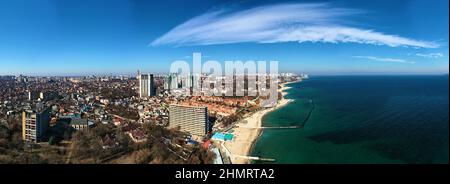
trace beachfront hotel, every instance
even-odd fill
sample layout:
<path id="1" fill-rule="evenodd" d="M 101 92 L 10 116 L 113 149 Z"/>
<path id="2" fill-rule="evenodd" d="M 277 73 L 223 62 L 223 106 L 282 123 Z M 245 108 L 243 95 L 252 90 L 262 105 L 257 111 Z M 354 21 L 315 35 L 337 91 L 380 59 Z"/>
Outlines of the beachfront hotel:
<path id="1" fill-rule="evenodd" d="M 208 119 L 208 112 L 207 107 L 199 106 L 175 105 L 169 105 L 169 124 L 171 128 L 180 127 L 181 132 L 182 131 L 188 132 L 193 135 L 203 136 L 208 133 L 210 126 Z"/>

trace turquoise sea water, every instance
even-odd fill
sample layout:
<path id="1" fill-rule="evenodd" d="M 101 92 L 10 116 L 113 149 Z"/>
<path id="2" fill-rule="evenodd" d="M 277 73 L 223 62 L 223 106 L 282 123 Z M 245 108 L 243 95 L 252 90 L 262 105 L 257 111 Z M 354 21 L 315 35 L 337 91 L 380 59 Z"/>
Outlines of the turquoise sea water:
<path id="1" fill-rule="evenodd" d="M 286 97 L 295 101 L 263 117 L 263 126 L 282 126 L 301 125 L 305 127 L 297 129 L 265 129 L 252 150 L 252 155 L 268 158 L 275 158 L 277 163 L 448 163 L 449 155 L 449 96 L 448 75 L 444 76 L 338 76 L 314 77 L 305 81 L 288 85 L 292 87 Z"/>

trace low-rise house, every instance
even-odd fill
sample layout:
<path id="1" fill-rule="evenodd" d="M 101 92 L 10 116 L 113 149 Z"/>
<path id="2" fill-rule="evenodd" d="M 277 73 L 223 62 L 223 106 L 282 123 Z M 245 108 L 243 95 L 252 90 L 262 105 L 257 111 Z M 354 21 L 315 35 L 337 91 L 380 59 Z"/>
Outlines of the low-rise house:
<path id="1" fill-rule="evenodd" d="M 144 142 L 146 141 L 146 137 L 144 132 L 142 130 L 136 129 L 134 130 L 128 131 L 127 133 L 133 141 L 138 143 L 139 142 Z"/>
<path id="2" fill-rule="evenodd" d="M 70 126 L 77 130 L 88 130 L 90 126 L 94 125 L 93 124 L 93 122 L 91 122 L 86 119 L 72 118 L 69 124 L 69 126 Z"/>
<path id="3" fill-rule="evenodd" d="M 114 124 L 115 126 L 119 126 L 123 124 L 123 120 L 121 118 L 115 117 L 114 120 Z"/>
<path id="4" fill-rule="evenodd" d="M 102 140 L 102 148 L 105 149 L 110 149 L 114 148 L 119 145 L 119 144 L 115 138 L 114 136 L 108 134 L 108 135 L 105 136 Z"/>

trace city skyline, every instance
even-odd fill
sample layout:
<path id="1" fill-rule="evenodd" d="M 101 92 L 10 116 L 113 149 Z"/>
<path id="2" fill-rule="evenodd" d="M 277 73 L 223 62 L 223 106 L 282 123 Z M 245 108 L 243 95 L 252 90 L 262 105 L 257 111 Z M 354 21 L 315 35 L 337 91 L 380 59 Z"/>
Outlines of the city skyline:
<path id="1" fill-rule="evenodd" d="M 5 29 L 0 30 L 0 75 L 69 76 L 102 75 L 133 75 L 138 70 L 148 73 L 169 73 L 170 65 L 175 60 L 192 61 L 192 53 L 201 52 L 204 57 L 202 61 L 213 59 L 221 62 L 229 60 L 278 60 L 280 72 L 295 72 L 322 75 L 397 74 L 448 74 L 448 1 L 400 1 L 390 2 L 390 6 L 385 6 L 386 2 L 330 1 L 313 2 L 309 1 L 271 1 L 193 1 L 187 2 L 171 1 L 164 3 L 120 0 L 116 1 L 48 1 L 38 2 L 21 0 L 13 2 L 0 2 L 0 24 L 4 25 Z M 272 17 L 259 21 L 254 18 Z"/>
<path id="2" fill-rule="evenodd" d="M 136 164 L 140 165 L 169 164 L 182 165 L 156 174 L 168 181 L 226 181 L 230 179 L 243 179 L 255 181 L 285 177 L 278 168 L 224 168 L 208 169 L 209 164 L 295 165 L 300 164 L 448 164 L 449 131 L 449 40 L 449 0 L 365 0 L 165 0 L 15 0 L 0 2 L 0 164 L 106 164 Z M 33 172 L 14 172 L 19 173 L 33 173 L 40 178 L 51 178 L 35 172 L 54 173 L 31 168 Z M 184 164 L 201 166 L 185 169 Z"/>

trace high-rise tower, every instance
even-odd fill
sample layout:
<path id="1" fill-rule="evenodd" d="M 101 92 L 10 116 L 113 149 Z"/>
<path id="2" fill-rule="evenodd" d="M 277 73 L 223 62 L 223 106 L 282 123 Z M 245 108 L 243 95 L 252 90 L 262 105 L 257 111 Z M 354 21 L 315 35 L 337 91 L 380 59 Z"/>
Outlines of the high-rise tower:
<path id="1" fill-rule="evenodd" d="M 155 85 L 154 78 L 153 74 L 142 74 L 138 76 L 139 82 L 139 94 L 141 98 L 144 97 L 148 97 L 155 96 L 156 94 L 156 89 Z"/>

